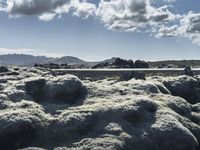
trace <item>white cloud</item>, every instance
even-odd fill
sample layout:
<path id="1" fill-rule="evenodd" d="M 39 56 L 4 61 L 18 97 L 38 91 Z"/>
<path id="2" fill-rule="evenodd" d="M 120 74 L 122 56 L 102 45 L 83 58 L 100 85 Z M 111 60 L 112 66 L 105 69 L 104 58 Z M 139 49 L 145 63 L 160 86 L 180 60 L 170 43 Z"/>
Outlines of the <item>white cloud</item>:
<path id="1" fill-rule="evenodd" d="M 171 3 L 176 1 L 178 0 L 163 0 L 166 2 Z"/>
<path id="2" fill-rule="evenodd" d="M 73 15 L 84 18 L 89 18 L 87 17 L 92 16 L 99 19 L 108 29 L 115 30 L 133 32 L 148 32 L 156 37 L 161 37 L 165 36 L 170 37 L 187 38 L 200 45 L 200 13 L 196 13 L 190 12 L 186 15 L 172 13 L 169 9 L 173 2 L 180 2 L 175 0 L 114 0 L 101 0 L 97 5 L 88 0 L 0 0 L 0 10 L 8 13 L 12 17 L 17 17 L 25 15 L 33 15 L 37 16 L 41 20 L 48 21 L 57 17 L 61 17 L 63 13 L 70 13 Z M 160 5 L 156 5 L 157 2 Z"/>
<path id="3" fill-rule="evenodd" d="M 148 0 L 115 0 L 109 1 L 101 0 L 97 11 L 97 15 L 105 25 L 107 27 L 110 29 L 126 31 L 139 31 L 143 30 L 144 31 L 144 28 L 152 28 L 158 27 L 161 25 L 166 24 L 179 18 L 179 15 L 174 14 L 169 11 L 167 5 L 162 6 L 157 8 L 152 6 L 150 1 Z M 146 32 L 148 30 L 146 29 L 145 29 Z"/>
<path id="4" fill-rule="evenodd" d="M 107 1 L 101 0 L 99 4 L 99 6 L 96 13 L 97 15 L 105 25 L 106 26 L 110 29 L 125 30 L 132 30 L 132 31 L 136 30 L 140 27 L 144 27 L 144 26 L 147 21 L 146 11 L 147 11 L 146 5 L 147 5 L 146 1 L 142 0 L 131 0 L 133 1 L 125 0 L 117 0 Z"/>
<path id="5" fill-rule="evenodd" d="M 178 25 L 174 25 L 169 27 L 164 26 L 159 29 L 159 31 L 156 36 L 157 38 L 162 37 L 175 37 L 179 36 L 179 33 L 177 31 L 179 30 L 179 26 Z"/>
<path id="6" fill-rule="evenodd" d="M 7 0 L 7 12 L 11 15 L 40 15 L 44 13 L 56 13 L 56 9 L 58 9 L 64 5 L 69 5 L 70 3 L 70 1 L 68 0 Z"/>
<path id="7" fill-rule="evenodd" d="M 193 41 L 195 43 L 199 45 L 200 45 L 200 13 L 196 13 L 190 12 L 185 16 L 183 16 L 183 17 L 180 21 L 180 33 L 183 37 L 187 37 Z"/>
<path id="8" fill-rule="evenodd" d="M 170 36 L 185 38 L 188 38 L 193 41 L 193 43 L 200 45 L 200 13 L 196 13 L 190 12 L 186 15 L 183 15 L 177 24 L 178 25 L 169 26 L 165 26 L 161 28 L 160 29 L 158 35 L 157 33 L 157 37 Z"/>
<path id="9" fill-rule="evenodd" d="M 96 7 L 95 4 L 91 3 L 89 3 L 86 1 L 81 2 L 76 0 L 75 0 L 73 1 L 72 2 L 72 7 L 74 10 L 73 14 L 79 17 L 88 18 L 90 16 L 94 16 L 96 11 Z"/>
<path id="10" fill-rule="evenodd" d="M 7 54 L 24 54 L 37 56 L 41 56 L 56 57 L 60 57 L 64 56 L 64 54 L 58 53 L 52 53 L 42 50 L 24 49 L 26 48 L 20 49 L 14 49 L 4 48 L 0 48 L 0 55 Z"/>
<path id="11" fill-rule="evenodd" d="M 30 16 L 32 15 L 39 16 L 37 17 L 41 20 L 47 21 L 52 19 L 56 17 L 56 16 L 60 17 L 63 13 L 67 13 L 70 12 L 71 9 L 75 15 L 78 16 L 82 16 L 87 18 L 88 16 L 93 15 L 94 15 L 96 8 L 95 4 L 89 3 L 87 1 L 71 0 L 5 0 L 7 1 L 0 0 L 0 11 L 3 11 L 8 13 L 10 17 L 18 17 L 27 15 Z"/>

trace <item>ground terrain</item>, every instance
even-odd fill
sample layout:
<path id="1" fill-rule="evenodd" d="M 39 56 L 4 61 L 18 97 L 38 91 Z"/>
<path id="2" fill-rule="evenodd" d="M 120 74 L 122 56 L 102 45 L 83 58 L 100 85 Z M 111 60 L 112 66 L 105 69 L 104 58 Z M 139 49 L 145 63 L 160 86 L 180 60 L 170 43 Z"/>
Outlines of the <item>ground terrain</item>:
<path id="1" fill-rule="evenodd" d="M 0 148 L 6 150 L 12 150 L 19 149 L 30 150 L 34 149 L 63 150 L 67 149 L 72 150 L 144 150 L 200 150 L 200 76 L 193 77 L 184 75 L 178 76 L 150 76 L 142 80 L 137 80 L 133 78 L 129 80 L 120 80 L 117 78 L 110 78 L 98 80 L 94 80 L 91 78 L 87 78 L 80 80 L 77 76 L 66 74 L 56 74 L 49 70 L 43 69 L 20 67 L 10 67 L 0 73 Z"/>

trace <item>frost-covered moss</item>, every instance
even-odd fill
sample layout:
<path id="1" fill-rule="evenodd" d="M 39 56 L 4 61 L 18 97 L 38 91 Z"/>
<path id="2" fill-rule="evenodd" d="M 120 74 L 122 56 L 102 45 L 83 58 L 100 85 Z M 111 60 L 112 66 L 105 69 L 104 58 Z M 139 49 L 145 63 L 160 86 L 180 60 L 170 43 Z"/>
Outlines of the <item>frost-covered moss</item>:
<path id="1" fill-rule="evenodd" d="M 26 69 L 26 72 L 19 70 L 20 75 L 12 75 L 8 77 L 1 77 L 5 81 L 0 92 L 0 145 L 1 149 L 8 150 L 22 149 L 27 150 L 55 149 L 56 150 L 85 150 L 89 149 L 96 150 L 166 150 L 199 150 L 200 136 L 200 104 L 190 104 L 188 99 L 184 99 L 185 97 L 181 94 L 191 94 L 191 88 L 198 88 L 198 79 L 186 76 L 174 77 L 152 77 L 145 80 L 138 80 L 132 79 L 128 81 L 107 80 L 91 81 L 81 81 L 76 77 L 71 75 L 57 76 L 52 76 L 50 72 L 43 73 L 38 70 L 33 71 Z M 178 95 L 173 93 L 178 91 Z"/>

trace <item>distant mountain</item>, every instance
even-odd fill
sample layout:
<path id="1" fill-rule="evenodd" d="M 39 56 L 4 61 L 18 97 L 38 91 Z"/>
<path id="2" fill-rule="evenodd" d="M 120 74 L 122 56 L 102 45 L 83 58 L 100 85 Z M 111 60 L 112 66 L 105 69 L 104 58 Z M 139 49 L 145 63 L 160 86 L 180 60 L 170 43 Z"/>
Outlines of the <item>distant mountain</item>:
<path id="1" fill-rule="evenodd" d="M 43 63 L 48 62 L 54 60 L 54 58 L 51 58 L 43 56 L 36 56 L 21 54 L 8 54 L 6 55 L 0 55 L 0 64 L 5 65 L 26 65 L 26 66 L 36 63 Z"/>
<path id="2" fill-rule="evenodd" d="M 76 57 L 70 56 L 66 56 L 59 58 L 53 58 L 42 56 L 37 56 L 22 54 L 8 54 L 6 55 L 0 55 L 0 64 L 3 65 L 16 65 L 27 66 L 31 66 L 35 64 L 36 63 L 49 63 L 62 64 L 75 65 L 80 65 L 82 64 L 88 66 L 92 66 L 99 62 L 92 63 L 94 62 L 87 62 L 83 60 Z"/>
<path id="3" fill-rule="evenodd" d="M 115 61 L 116 57 L 110 58 L 112 59 L 107 59 L 103 61 L 92 62 L 88 62 L 84 60 L 80 59 L 76 57 L 70 56 L 66 56 L 59 58 L 54 58 L 42 56 L 37 56 L 22 54 L 9 54 L 5 55 L 0 55 L 0 65 L 13 65 L 28 66 L 32 66 L 36 63 L 44 64 L 45 63 L 46 63 L 66 64 L 67 63 L 69 65 L 82 65 L 82 64 L 87 67 L 91 67 L 98 64 L 103 63 L 111 63 Z M 180 68 L 186 66 L 196 67 L 200 67 L 200 60 L 167 60 L 165 61 L 157 61 L 147 62 L 150 66 L 154 68 L 161 67 L 166 67 L 170 66 L 174 67 L 178 67 Z"/>
<path id="4" fill-rule="evenodd" d="M 98 64 L 103 63 L 111 63 L 115 61 L 116 57 L 110 58 L 112 59 L 107 59 L 102 61 L 92 62 L 88 62 L 86 61 L 73 56 L 66 56 L 59 58 L 53 58 L 42 56 L 37 56 L 22 54 L 8 54 L 6 55 L 0 55 L 0 65 L 13 65 L 28 66 L 32 66 L 36 63 L 40 64 L 49 63 L 60 64 L 77 65 L 83 65 L 87 67 L 91 67 Z"/>
<path id="5" fill-rule="evenodd" d="M 76 57 L 70 56 L 65 56 L 60 58 L 54 60 L 54 61 L 51 62 L 53 63 L 64 64 L 68 63 L 66 64 L 73 65 L 80 64 L 84 64 L 89 63 L 85 61 Z"/>

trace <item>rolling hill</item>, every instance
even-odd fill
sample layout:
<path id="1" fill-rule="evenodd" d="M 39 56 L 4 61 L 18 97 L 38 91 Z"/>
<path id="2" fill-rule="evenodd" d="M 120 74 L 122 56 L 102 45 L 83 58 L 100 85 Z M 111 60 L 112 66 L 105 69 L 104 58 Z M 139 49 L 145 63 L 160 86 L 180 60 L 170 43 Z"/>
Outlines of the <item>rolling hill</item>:
<path id="1" fill-rule="evenodd" d="M 51 58 L 43 56 L 35 56 L 31 55 L 19 54 L 8 54 L 6 55 L 0 55 L 0 64 L 5 65 L 23 65 L 21 66 L 26 65 L 24 66 L 29 65 L 36 63 L 43 63 L 54 60 L 54 58 Z"/>

